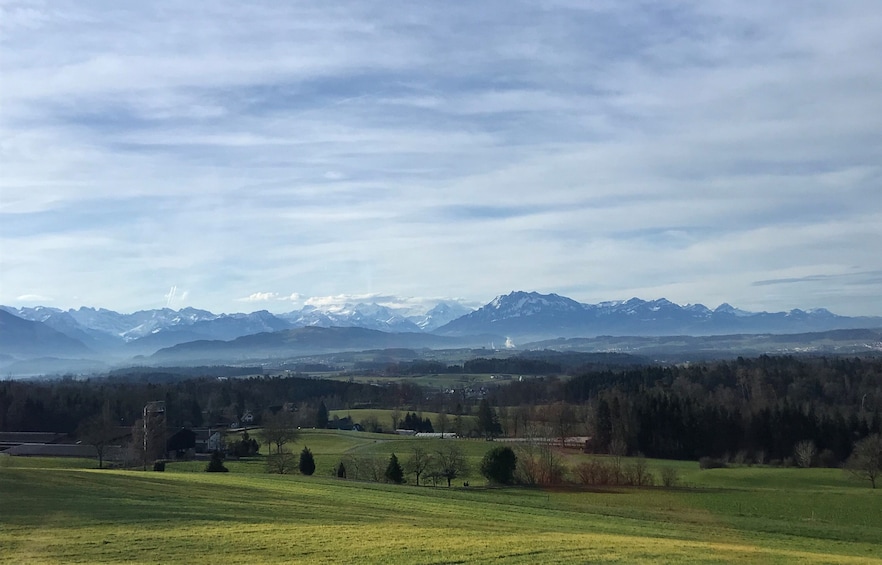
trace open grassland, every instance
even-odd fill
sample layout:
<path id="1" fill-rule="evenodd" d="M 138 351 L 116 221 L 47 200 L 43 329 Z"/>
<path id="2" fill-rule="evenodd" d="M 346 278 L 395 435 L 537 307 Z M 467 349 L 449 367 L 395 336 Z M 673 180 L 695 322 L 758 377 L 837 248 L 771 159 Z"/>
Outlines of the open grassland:
<path id="1" fill-rule="evenodd" d="M 166 473 L 93 469 L 85 462 L 0 457 L 0 563 L 408 563 L 579 563 L 600 561 L 678 563 L 882 563 L 882 492 L 850 481 L 838 470 L 745 468 L 699 471 L 696 463 L 650 461 L 651 466 L 678 465 L 685 488 L 546 489 L 442 488 L 388 485 L 333 479 L 329 469 L 347 452 L 385 456 L 394 451 L 404 459 L 415 439 L 394 439 L 390 436 L 322 431 L 304 433 L 294 451 L 308 444 L 320 468 L 315 477 L 265 475 L 261 460 L 229 462 L 230 474 L 203 474 L 204 463 L 171 463 Z M 462 446 L 474 463 L 490 445 L 480 441 L 462 441 Z"/>

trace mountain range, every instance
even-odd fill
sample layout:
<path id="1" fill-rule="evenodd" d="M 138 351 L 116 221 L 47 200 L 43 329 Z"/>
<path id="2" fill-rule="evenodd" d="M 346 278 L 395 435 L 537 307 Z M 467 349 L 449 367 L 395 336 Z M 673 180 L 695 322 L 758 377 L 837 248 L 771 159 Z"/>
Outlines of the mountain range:
<path id="1" fill-rule="evenodd" d="M 496 298 L 488 304 L 437 329 L 436 333 L 449 336 L 458 336 L 482 333 L 502 335 L 520 340 L 537 340 L 564 337 L 689 335 L 700 336 L 727 334 L 798 333 L 860 328 L 882 327 L 882 317 L 849 317 L 836 315 L 825 309 L 803 310 L 796 309 L 786 312 L 748 312 L 725 303 L 712 310 L 701 304 L 678 305 L 664 298 L 650 301 L 633 298 L 629 300 L 584 304 L 556 294 L 545 295 L 534 292 L 513 292 Z"/>
<path id="2" fill-rule="evenodd" d="M 426 311 L 416 313 L 402 308 L 397 309 L 371 303 L 348 304 L 321 309 L 311 305 L 285 314 L 273 314 L 265 310 L 249 313 L 217 314 L 204 310 L 189 308 L 174 310 L 168 308 L 138 311 L 127 315 L 110 310 L 85 307 L 66 310 L 42 306 L 23 308 L 0 306 L 0 310 L 24 320 L 38 323 L 80 343 L 88 351 L 95 353 L 110 353 L 118 356 L 150 354 L 162 348 L 199 340 L 232 340 L 242 336 L 307 327 L 356 327 L 394 333 L 411 332 L 415 333 L 430 332 L 442 325 L 472 310 L 455 302 L 439 302 Z M 24 351 L 19 345 L 23 338 L 12 338 L 13 330 L 0 333 L 0 353 L 16 354 Z M 47 333 L 35 341 L 50 343 Z M 41 353 L 51 353 L 56 349 L 53 345 Z M 29 345 L 25 350 L 32 351 L 36 345 Z M 56 338 L 51 344 L 60 343 Z"/>
<path id="3" fill-rule="evenodd" d="M 356 348 L 407 347 L 438 348 L 460 346 L 514 347 L 526 342 L 564 338 L 589 338 L 599 336 L 646 336 L 803 333 L 845 329 L 882 327 L 882 317 L 842 317 L 823 309 L 782 312 L 749 312 L 724 304 L 712 309 L 700 304 L 679 305 L 665 299 L 648 301 L 637 299 L 586 304 L 555 294 L 518 291 L 499 296 L 475 311 L 455 301 L 440 302 L 421 312 L 369 303 L 350 304 L 324 308 L 310 306 L 280 315 L 263 310 L 250 313 L 218 314 L 193 308 L 144 310 L 125 315 L 111 310 L 84 307 L 66 310 L 48 307 L 16 308 L 0 305 L 0 363 L 40 357 L 122 360 L 155 354 L 155 359 L 179 359 L 191 354 L 206 359 L 223 350 L 231 353 L 225 357 L 245 357 L 260 350 L 270 358 L 302 351 L 352 350 Z M 307 328 L 338 328 L 333 331 L 303 331 Z"/>

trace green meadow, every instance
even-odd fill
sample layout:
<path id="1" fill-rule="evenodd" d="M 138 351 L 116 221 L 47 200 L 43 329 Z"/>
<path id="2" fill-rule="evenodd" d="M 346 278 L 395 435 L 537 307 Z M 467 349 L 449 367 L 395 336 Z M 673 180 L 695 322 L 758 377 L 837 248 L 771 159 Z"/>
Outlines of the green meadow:
<path id="1" fill-rule="evenodd" d="M 165 472 L 96 469 L 94 461 L 0 457 L 0 563 L 509 563 L 655 562 L 660 563 L 882 563 L 882 490 L 873 490 L 833 469 L 780 469 L 760 467 L 700 470 L 695 462 L 649 461 L 657 476 L 660 466 L 676 466 L 684 486 L 673 488 L 488 488 L 473 470 L 468 488 L 390 485 L 333 478 L 330 471 L 343 455 L 374 455 L 387 458 L 394 451 L 403 461 L 416 442 L 430 449 L 440 441 L 351 432 L 306 431 L 292 450 L 308 446 L 315 455 L 318 471 L 312 476 L 266 474 L 262 459 L 228 462 L 229 474 L 203 473 L 205 462 L 170 462 Z M 493 444 L 460 440 L 475 470 L 482 454 Z M 568 465 L 588 456 L 568 453 Z"/>

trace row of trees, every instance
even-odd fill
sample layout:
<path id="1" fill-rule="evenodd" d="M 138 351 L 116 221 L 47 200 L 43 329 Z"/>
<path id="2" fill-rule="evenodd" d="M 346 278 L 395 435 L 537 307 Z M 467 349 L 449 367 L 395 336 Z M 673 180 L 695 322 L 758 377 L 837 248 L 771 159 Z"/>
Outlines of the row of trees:
<path id="1" fill-rule="evenodd" d="M 796 406 L 786 400 L 774 406 L 751 410 L 716 402 L 711 398 L 699 399 L 662 390 L 647 390 L 628 395 L 613 389 L 602 395 L 593 403 L 588 427 L 593 434 L 593 448 L 602 453 L 633 453 L 640 452 L 652 457 L 678 459 L 696 459 L 702 456 L 720 457 L 742 453 L 758 464 L 792 457 L 796 444 L 809 440 L 833 463 L 842 462 L 850 453 L 856 441 L 878 431 L 882 421 L 878 414 L 861 414 L 851 410 L 847 416 L 841 411 L 821 411 L 811 404 Z"/>
<path id="2" fill-rule="evenodd" d="M 434 428 L 432 422 L 428 417 L 421 417 L 417 414 L 408 412 L 399 425 L 401 429 L 410 430 L 419 432 L 434 433 Z"/>
<path id="3" fill-rule="evenodd" d="M 468 474 L 470 469 L 467 458 L 459 445 L 451 442 L 433 451 L 429 450 L 418 444 L 413 446 L 408 456 L 402 463 L 394 452 L 388 460 L 372 455 L 346 455 L 335 468 L 335 472 L 338 477 L 379 482 L 383 481 L 397 483 L 404 482 L 406 476 L 412 475 L 416 485 L 430 481 L 434 486 L 446 482 L 448 488 L 458 478 Z"/>

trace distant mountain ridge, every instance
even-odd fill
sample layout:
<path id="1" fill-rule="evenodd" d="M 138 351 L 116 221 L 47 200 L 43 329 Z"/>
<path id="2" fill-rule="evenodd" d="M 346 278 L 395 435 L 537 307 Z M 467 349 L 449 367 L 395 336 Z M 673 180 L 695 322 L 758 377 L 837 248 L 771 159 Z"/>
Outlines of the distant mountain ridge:
<path id="1" fill-rule="evenodd" d="M 428 332 L 472 310 L 453 301 L 441 301 L 425 311 L 415 312 L 399 308 L 392 308 L 372 303 L 361 303 L 323 308 L 309 306 L 284 314 L 273 314 L 265 310 L 248 313 L 218 314 L 194 308 L 175 310 L 168 308 L 139 311 L 129 314 L 122 314 L 108 309 L 84 307 L 66 310 L 42 306 L 23 308 L 0 306 L 5 311 L 22 319 L 40 323 L 83 344 L 89 349 L 99 352 L 121 355 L 151 354 L 159 349 L 198 340 L 232 340 L 242 336 L 307 327 L 357 327 L 395 333 L 412 332 Z"/>
<path id="2" fill-rule="evenodd" d="M 498 334 L 521 339 L 551 339 L 561 337 L 591 337 L 603 335 L 658 336 L 665 335 L 687 335 L 702 336 L 735 333 L 798 333 L 845 329 L 882 327 L 882 317 L 848 317 L 835 315 L 825 309 L 771 313 L 765 312 L 754 313 L 735 308 L 725 303 L 712 310 L 701 304 L 678 305 L 664 298 L 648 301 L 635 298 L 624 301 L 612 301 L 595 304 L 584 304 L 556 294 L 541 294 L 534 292 L 514 291 L 509 294 L 499 296 L 486 305 L 435 330 L 441 335 L 458 336 L 479 333 Z"/>
<path id="3" fill-rule="evenodd" d="M 71 356 L 86 355 L 92 353 L 83 343 L 60 332 L 42 323 L 23 319 L 3 310 L 0 310 L 0 354 L 15 356 L 41 356 L 48 350 Z"/>
<path id="4" fill-rule="evenodd" d="M 392 333 L 356 327 L 323 327 L 310 326 L 276 332 L 243 336 L 230 341 L 194 341 L 159 350 L 151 356 L 151 361 L 166 362 L 192 362 L 200 360 L 232 362 L 266 358 L 275 358 L 335 352 L 401 348 L 419 349 L 424 348 L 430 349 L 453 348 L 468 346 L 474 343 L 474 339 L 438 336 L 433 334 L 412 332 Z"/>
<path id="5" fill-rule="evenodd" d="M 130 358 L 136 355 L 151 355 L 159 350 L 193 342 L 224 343 L 255 335 L 268 336 L 301 328 L 359 328 L 398 337 L 405 347 L 432 347 L 444 341 L 418 340 L 411 336 L 432 335 L 449 338 L 481 337 L 491 345 L 517 344 L 560 338 L 589 338 L 599 336 L 645 336 L 803 333 L 856 328 L 882 328 L 882 317 L 840 317 L 824 309 L 769 313 L 744 311 L 725 303 L 712 310 L 701 304 L 679 305 L 663 298 L 649 301 L 638 299 L 585 304 L 560 295 L 517 291 L 499 296 L 475 311 L 454 301 L 439 302 L 422 312 L 370 303 L 347 304 L 323 307 L 309 306 L 282 315 L 263 310 L 250 313 L 218 314 L 194 308 L 147 310 L 124 314 L 101 308 L 60 309 L 47 307 L 19 308 L 0 306 L 4 322 L 0 326 L 0 352 L 18 359 L 31 357 Z M 331 333 L 326 336 L 341 338 L 349 350 L 356 334 Z M 395 339 L 375 336 L 369 341 L 394 345 Z M 324 342 L 318 350 L 327 351 L 330 346 Z M 275 338 L 262 337 L 268 345 Z M 480 340 L 453 340 L 473 343 Z"/>

